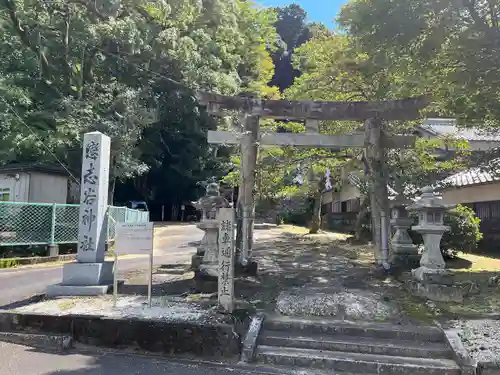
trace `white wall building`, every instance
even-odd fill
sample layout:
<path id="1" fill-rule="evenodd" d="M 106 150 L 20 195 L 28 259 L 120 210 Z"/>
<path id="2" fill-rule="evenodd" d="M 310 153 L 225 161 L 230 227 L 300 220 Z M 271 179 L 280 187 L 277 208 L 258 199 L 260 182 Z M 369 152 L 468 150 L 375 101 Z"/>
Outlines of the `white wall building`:
<path id="1" fill-rule="evenodd" d="M 13 164 L 0 167 L 0 201 L 39 203 L 59 203 L 63 204 L 67 203 L 68 189 L 68 176 L 65 170 L 56 166 L 52 166 L 39 164 Z"/>

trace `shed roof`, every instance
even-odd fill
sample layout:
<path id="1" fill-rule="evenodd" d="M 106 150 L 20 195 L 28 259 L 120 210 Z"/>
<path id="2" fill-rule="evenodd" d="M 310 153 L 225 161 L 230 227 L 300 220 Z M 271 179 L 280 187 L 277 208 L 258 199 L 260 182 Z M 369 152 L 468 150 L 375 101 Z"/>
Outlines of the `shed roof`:
<path id="1" fill-rule="evenodd" d="M 12 163 L 4 165 L 0 165 L 0 173 L 6 173 L 29 172 L 37 172 L 49 174 L 55 174 L 59 175 L 68 176 L 68 172 L 61 166 L 53 164 L 43 163 Z"/>

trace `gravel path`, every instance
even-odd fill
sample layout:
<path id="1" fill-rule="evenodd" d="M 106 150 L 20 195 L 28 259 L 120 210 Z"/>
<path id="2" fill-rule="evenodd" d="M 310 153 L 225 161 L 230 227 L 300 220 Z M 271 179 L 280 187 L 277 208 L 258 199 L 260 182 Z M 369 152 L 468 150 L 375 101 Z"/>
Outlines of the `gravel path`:
<path id="1" fill-rule="evenodd" d="M 468 320 L 466 321 L 462 321 L 454 322 L 455 328 L 459 329 L 459 335 L 465 347 L 472 358 L 479 362 L 489 362 L 500 363 L 500 321 L 496 320 Z"/>

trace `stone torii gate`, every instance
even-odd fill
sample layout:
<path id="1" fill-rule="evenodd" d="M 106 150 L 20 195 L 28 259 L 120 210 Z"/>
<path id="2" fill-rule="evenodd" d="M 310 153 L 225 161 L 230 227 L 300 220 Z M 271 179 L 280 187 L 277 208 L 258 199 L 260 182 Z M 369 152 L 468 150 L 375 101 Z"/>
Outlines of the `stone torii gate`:
<path id="1" fill-rule="evenodd" d="M 385 148 L 405 148 L 413 145 L 416 139 L 412 136 L 390 136 L 382 131 L 382 120 L 413 120 L 420 117 L 420 110 L 426 107 L 428 103 L 425 97 L 421 97 L 390 101 L 374 102 L 340 102 L 306 101 L 263 100 L 248 96 L 230 97 L 211 93 L 199 92 L 197 97 L 200 104 L 206 106 L 209 113 L 216 116 L 227 115 L 227 111 L 235 111 L 242 115 L 242 129 L 240 133 L 224 131 L 208 131 L 208 143 L 215 144 L 240 145 L 241 161 L 240 182 L 237 209 L 242 241 L 237 249 L 239 263 L 246 267 L 252 256 L 253 222 L 255 208 L 254 191 L 258 146 L 286 146 L 335 149 L 350 148 L 365 148 L 365 154 L 370 168 L 372 184 L 371 195 L 373 228 L 377 252 L 376 257 L 379 264 L 388 264 L 388 221 L 386 216 L 389 212 L 387 187 L 388 177 L 385 166 Z M 261 117 L 302 122 L 306 123 L 306 134 L 292 133 L 259 133 L 259 121 Z M 319 134 L 319 121 L 338 120 L 364 121 L 366 131 L 347 135 L 331 135 Z"/>

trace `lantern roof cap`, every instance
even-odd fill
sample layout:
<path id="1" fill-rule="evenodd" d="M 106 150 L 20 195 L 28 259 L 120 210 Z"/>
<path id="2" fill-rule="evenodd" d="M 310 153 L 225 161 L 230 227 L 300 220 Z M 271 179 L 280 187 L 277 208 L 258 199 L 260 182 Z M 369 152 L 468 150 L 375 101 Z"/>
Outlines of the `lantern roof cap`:
<path id="1" fill-rule="evenodd" d="M 419 211 L 428 209 L 443 210 L 455 207 L 453 205 L 449 205 L 444 203 L 441 196 L 435 193 L 433 188 L 431 186 L 427 186 L 421 189 L 422 195 L 418 198 L 415 203 L 408 207 L 409 210 Z"/>

